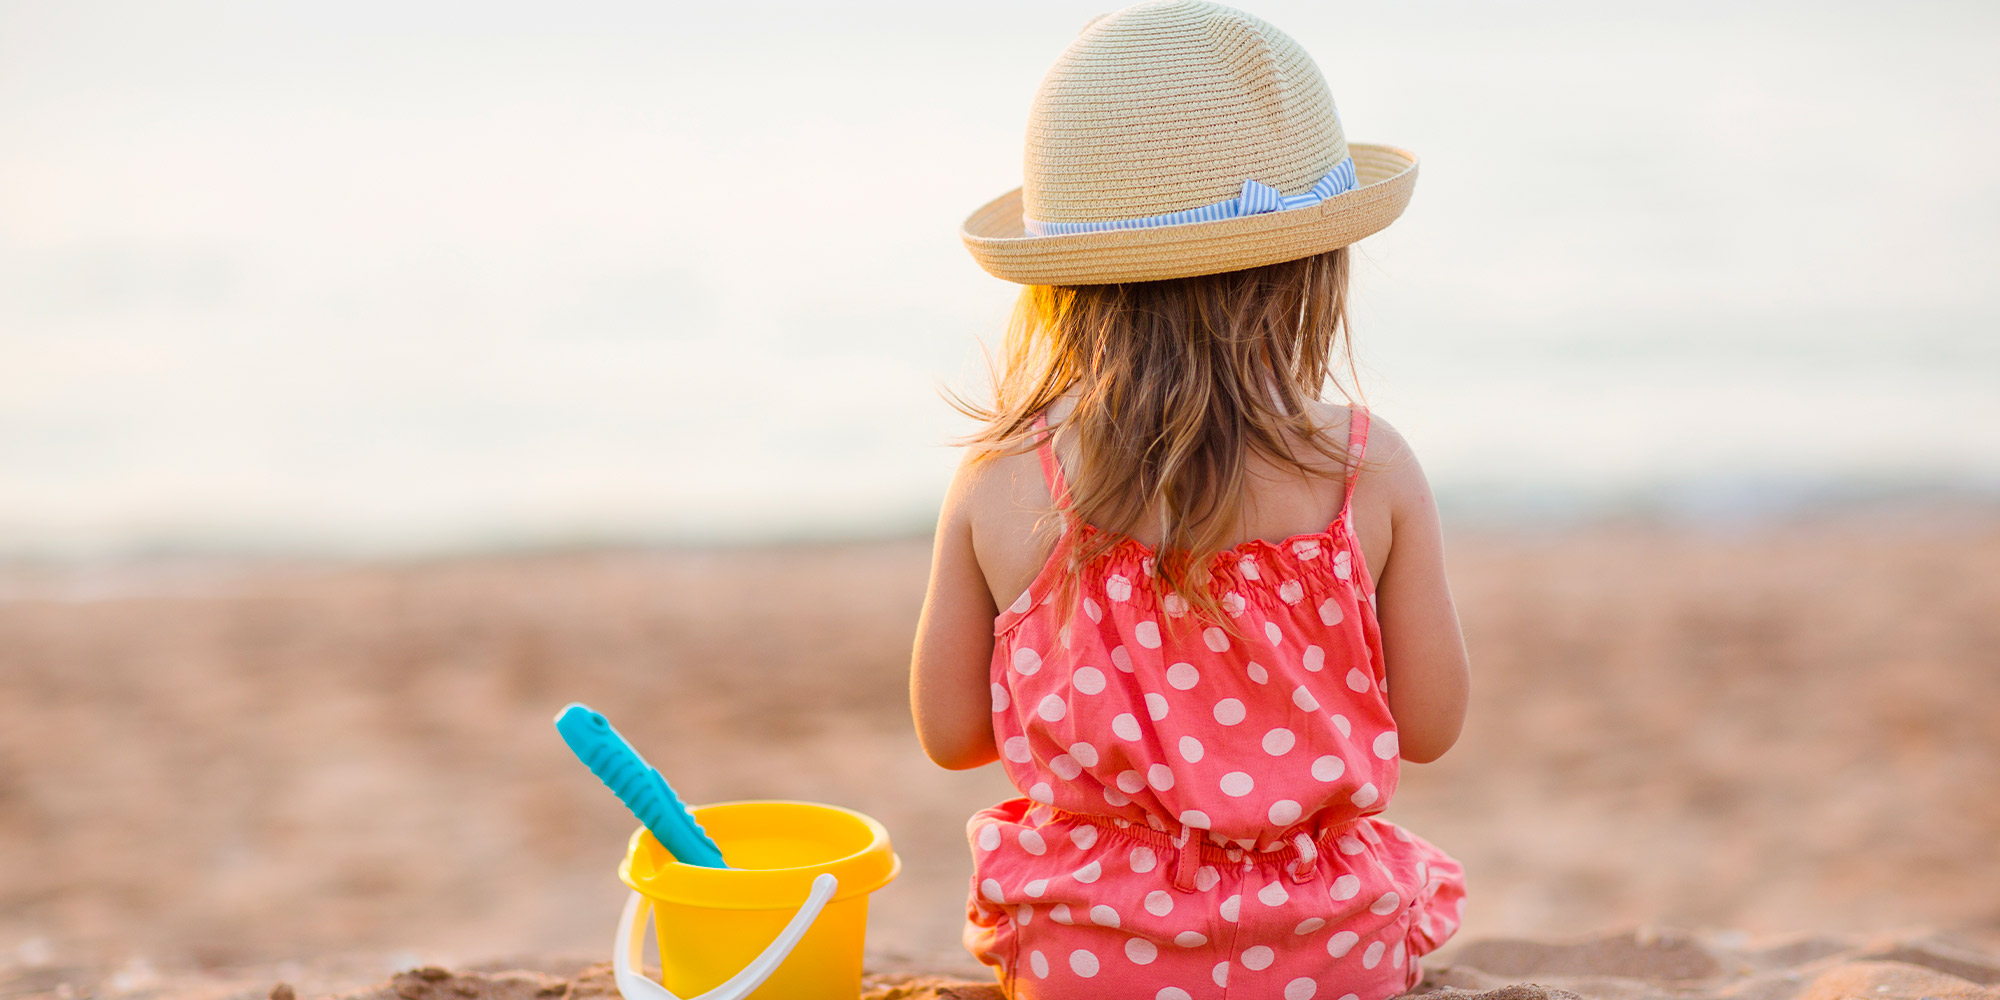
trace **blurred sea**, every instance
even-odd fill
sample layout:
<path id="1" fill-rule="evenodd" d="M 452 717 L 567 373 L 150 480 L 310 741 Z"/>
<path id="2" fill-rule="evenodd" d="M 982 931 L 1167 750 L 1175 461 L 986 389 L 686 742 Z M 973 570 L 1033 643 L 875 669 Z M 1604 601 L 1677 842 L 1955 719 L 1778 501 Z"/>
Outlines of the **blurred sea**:
<path id="1" fill-rule="evenodd" d="M 937 397 L 941 384 L 977 391 L 1015 290 L 974 267 L 955 234 L 967 212 L 1016 184 L 1027 106 L 1042 72 L 1102 3 L 935 4 L 0 3 L 0 555 L 63 558 L 167 551 L 405 554 L 567 544 L 837 537 L 925 530 L 969 426 Z M 1723 517 L 1880 496 L 2000 496 L 2000 8 L 1990 4 L 1284 2 L 1250 4 L 1316 55 L 1353 138 L 1408 146 L 1425 157 L 1414 204 L 1397 226 L 1362 245 L 1356 332 L 1367 400 L 1413 441 L 1454 518 L 1533 519 L 1644 509 Z"/>

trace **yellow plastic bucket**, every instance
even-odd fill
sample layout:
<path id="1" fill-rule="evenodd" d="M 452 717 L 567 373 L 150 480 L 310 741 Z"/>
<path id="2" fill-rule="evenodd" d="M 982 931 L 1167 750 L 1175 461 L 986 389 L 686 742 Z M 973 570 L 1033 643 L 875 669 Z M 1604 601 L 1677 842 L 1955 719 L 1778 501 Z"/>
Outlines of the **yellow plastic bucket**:
<path id="1" fill-rule="evenodd" d="M 643 828 L 634 833 L 618 875 L 635 893 L 626 908 L 613 954 L 617 981 L 626 1000 L 740 1000 L 852 1000 L 859 995 L 868 895 L 894 878 L 901 868 L 885 830 L 877 821 L 852 810 L 807 802 L 745 801 L 698 806 L 691 811 L 720 848 L 731 869 L 712 869 L 680 863 Z M 657 985 L 638 972 L 648 910 L 656 926 L 663 976 Z"/>

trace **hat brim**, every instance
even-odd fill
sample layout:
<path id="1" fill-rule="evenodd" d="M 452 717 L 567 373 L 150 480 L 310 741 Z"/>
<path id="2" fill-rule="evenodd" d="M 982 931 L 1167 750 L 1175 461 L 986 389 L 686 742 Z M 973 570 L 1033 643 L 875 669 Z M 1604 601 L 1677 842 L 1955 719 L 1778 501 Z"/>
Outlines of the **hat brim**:
<path id="1" fill-rule="evenodd" d="M 1411 197 L 1418 170 L 1417 155 L 1396 147 L 1356 143 L 1348 147 L 1355 164 L 1357 187 L 1313 206 L 1202 223 L 1043 236 L 1029 236 L 1023 228 L 1022 191 L 1018 188 L 976 210 L 961 227 L 961 238 L 980 266 L 995 276 L 1015 283 L 1037 285 L 1078 285 L 1160 280 L 1232 271 L 1303 258 L 1352 244 L 1386 227 L 1402 214 Z"/>

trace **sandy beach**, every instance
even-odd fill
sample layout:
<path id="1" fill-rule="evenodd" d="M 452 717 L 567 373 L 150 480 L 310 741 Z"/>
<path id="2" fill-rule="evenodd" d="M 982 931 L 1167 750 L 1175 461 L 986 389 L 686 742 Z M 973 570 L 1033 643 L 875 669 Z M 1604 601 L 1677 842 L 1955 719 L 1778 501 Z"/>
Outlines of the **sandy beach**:
<path id="1" fill-rule="evenodd" d="M 592 996 L 624 890 L 612 872 L 633 822 L 562 749 L 549 720 L 572 699 L 605 710 L 692 801 L 772 797 L 825 800 L 863 810 L 887 824 L 907 867 L 874 901 L 869 955 L 879 996 L 948 995 L 894 976 L 985 979 L 956 943 L 969 867 L 962 824 L 973 810 L 1012 793 L 996 770 L 946 773 L 924 759 L 911 733 L 904 687 L 910 638 L 927 571 L 928 539 L 818 546 L 561 553 L 391 564 L 157 562 L 0 568 L 0 995 L 263 996 L 280 979 L 305 996 L 353 989 L 383 996 Z M 1897 507 L 1754 525 L 1635 523 L 1458 532 L 1451 540 L 1451 572 L 1474 660 L 1474 705 L 1462 742 L 1438 764 L 1409 767 L 1389 815 L 1463 860 L 1472 897 L 1461 937 L 1427 964 L 1426 986 L 1525 1000 L 1521 982 L 1597 997 L 1953 996 L 2000 985 L 2000 510 Z"/>

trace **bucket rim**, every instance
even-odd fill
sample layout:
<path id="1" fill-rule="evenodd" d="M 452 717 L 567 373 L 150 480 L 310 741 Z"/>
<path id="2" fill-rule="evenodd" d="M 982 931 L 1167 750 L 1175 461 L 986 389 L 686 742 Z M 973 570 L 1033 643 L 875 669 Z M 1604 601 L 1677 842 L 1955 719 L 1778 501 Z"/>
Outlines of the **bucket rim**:
<path id="1" fill-rule="evenodd" d="M 779 799 L 737 799 L 689 807 L 696 817 L 709 810 L 746 806 L 793 806 L 837 813 L 861 825 L 869 834 L 868 842 L 858 850 L 818 864 L 780 868 L 717 869 L 691 865 L 673 858 L 642 824 L 631 835 L 617 872 L 622 883 L 654 901 L 721 909 L 780 909 L 794 907 L 804 900 L 815 875 L 829 871 L 841 882 L 830 903 L 877 891 L 901 874 L 902 859 L 893 851 L 887 829 L 876 819 L 856 810 L 820 802 Z M 633 871 L 642 851 L 664 859 L 650 864 L 649 874 Z"/>

